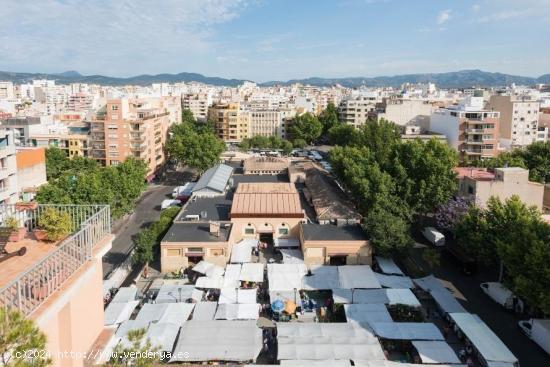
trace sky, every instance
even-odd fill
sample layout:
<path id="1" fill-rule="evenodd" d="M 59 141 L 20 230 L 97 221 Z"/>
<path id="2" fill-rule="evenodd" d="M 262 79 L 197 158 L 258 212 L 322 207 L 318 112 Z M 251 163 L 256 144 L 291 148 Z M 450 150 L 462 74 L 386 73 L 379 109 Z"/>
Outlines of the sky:
<path id="1" fill-rule="evenodd" d="M 550 0 L 240 0 L 0 0 L 0 71 L 39 72 L 55 73 L 73 69 L 85 75 L 97 74 L 122 77 L 144 74 L 194 72 L 206 75 L 259 81 L 283 80 L 311 77 L 347 77 L 391 75 L 476 69 L 535 77 L 550 72 Z"/>

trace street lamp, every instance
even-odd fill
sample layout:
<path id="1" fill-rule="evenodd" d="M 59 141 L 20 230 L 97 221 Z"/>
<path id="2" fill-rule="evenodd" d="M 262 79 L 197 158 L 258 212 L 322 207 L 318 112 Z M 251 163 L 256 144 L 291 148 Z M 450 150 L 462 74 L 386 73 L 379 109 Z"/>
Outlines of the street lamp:
<path id="1" fill-rule="evenodd" d="M 352 288 L 351 291 L 351 302 L 353 305 L 354 301 L 354 296 L 355 288 Z"/>
<path id="2" fill-rule="evenodd" d="M 294 292 L 294 302 L 296 306 L 297 304 L 297 288 L 293 288 Z"/>
<path id="3" fill-rule="evenodd" d="M 239 288 L 237 287 L 235 288 L 236 294 L 236 303 L 238 304 L 239 303 L 238 300 L 238 292 Z"/>
<path id="4" fill-rule="evenodd" d="M 182 288 L 178 288 L 179 297 L 179 301 L 181 304 L 182 300 L 182 295 L 181 297 L 182 292 Z"/>

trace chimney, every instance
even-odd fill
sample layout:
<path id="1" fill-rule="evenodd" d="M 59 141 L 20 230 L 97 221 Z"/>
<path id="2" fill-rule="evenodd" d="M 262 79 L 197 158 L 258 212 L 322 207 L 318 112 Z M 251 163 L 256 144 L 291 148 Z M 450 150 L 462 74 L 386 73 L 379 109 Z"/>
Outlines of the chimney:
<path id="1" fill-rule="evenodd" d="M 219 237 L 220 233 L 220 224 L 219 222 L 211 221 L 209 223 L 209 230 L 210 234 L 215 236 L 218 237 Z"/>

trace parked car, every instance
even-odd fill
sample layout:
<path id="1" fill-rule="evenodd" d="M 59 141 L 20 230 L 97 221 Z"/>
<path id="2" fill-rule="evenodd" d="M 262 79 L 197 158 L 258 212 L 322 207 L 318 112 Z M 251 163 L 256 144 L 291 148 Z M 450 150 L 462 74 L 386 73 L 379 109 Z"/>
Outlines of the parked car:
<path id="1" fill-rule="evenodd" d="M 161 209 L 163 210 L 170 207 L 174 206 L 178 206 L 181 205 L 181 201 L 176 199 L 166 199 L 162 201 L 161 205 Z"/>
<path id="2" fill-rule="evenodd" d="M 423 231 L 422 232 L 423 236 L 431 243 L 436 246 L 444 246 L 445 244 L 445 236 L 440 232 L 433 227 L 425 227 Z"/>
<path id="3" fill-rule="evenodd" d="M 174 189 L 172 193 L 172 197 L 181 201 L 184 202 L 191 196 L 193 188 L 194 188 L 195 184 L 194 182 L 188 182 L 183 185 L 175 188 Z"/>
<path id="4" fill-rule="evenodd" d="M 497 282 L 488 282 L 484 283 L 481 283 L 480 286 L 483 292 L 496 302 L 502 306 L 506 309 L 521 312 L 523 311 L 523 302 L 517 297 L 507 288 L 501 283 Z"/>
<path id="5" fill-rule="evenodd" d="M 550 319 L 530 319 L 532 320 L 519 321 L 518 324 L 523 333 L 531 339 L 541 347 L 546 353 L 550 354 Z"/>

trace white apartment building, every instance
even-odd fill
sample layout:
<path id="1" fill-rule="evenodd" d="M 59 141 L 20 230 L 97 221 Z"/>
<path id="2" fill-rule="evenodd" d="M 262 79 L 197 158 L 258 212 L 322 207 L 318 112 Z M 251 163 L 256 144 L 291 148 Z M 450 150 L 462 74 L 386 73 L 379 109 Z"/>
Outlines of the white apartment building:
<path id="1" fill-rule="evenodd" d="M 16 151 L 12 132 L 5 129 L 0 129 L 0 203 L 5 204 L 12 204 L 16 202 L 18 198 L 17 165 L 16 160 Z"/>
<path id="2" fill-rule="evenodd" d="M 0 81 L 0 99 L 13 99 L 15 96 L 13 83 L 11 82 Z"/>
<path id="3" fill-rule="evenodd" d="M 402 126 L 412 124 L 425 127 L 429 126 L 429 119 L 434 109 L 434 105 L 427 100 L 416 99 L 384 98 L 382 103 L 379 104 L 377 108 L 379 109 L 378 118 L 383 118 L 396 124 Z"/>
<path id="4" fill-rule="evenodd" d="M 205 122 L 207 119 L 208 113 L 208 109 L 212 104 L 212 98 L 210 94 L 204 93 L 189 93 L 182 95 L 182 109 L 189 109 L 193 114 L 194 118 L 198 121 Z"/>
<path id="5" fill-rule="evenodd" d="M 376 117 L 376 99 L 371 97 L 358 97 L 356 98 L 350 98 L 342 100 L 339 106 L 339 117 L 340 121 L 358 128 L 363 125 L 369 117 Z"/>
<path id="6" fill-rule="evenodd" d="M 484 109 L 483 104 L 484 104 L 483 97 L 475 97 L 471 96 L 464 99 L 460 104 L 438 109 L 433 112 L 430 119 L 430 131 L 445 135 L 450 146 L 458 150 L 461 159 L 480 159 L 498 156 L 499 121 L 499 112 Z"/>
<path id="7" fill-rule="evenodd" d="M 547 133 L 543 132 L 540 138 L 538 128 L 540 102 L 528 96 L 492 95 L 487 108 L 500 112 L 500 139 L 501 146 L 509 148 L 520 147 L 526 146 L 542 138 L 543 142 Z"/>
<path id="8" fill-rule="evenodd" d="M 277 110 L 254 110 L 250 112 L 250 127 L 251 136 L 276 136 L 284 139 L 285 134 L 284 125 L 285 113 Z"/>

